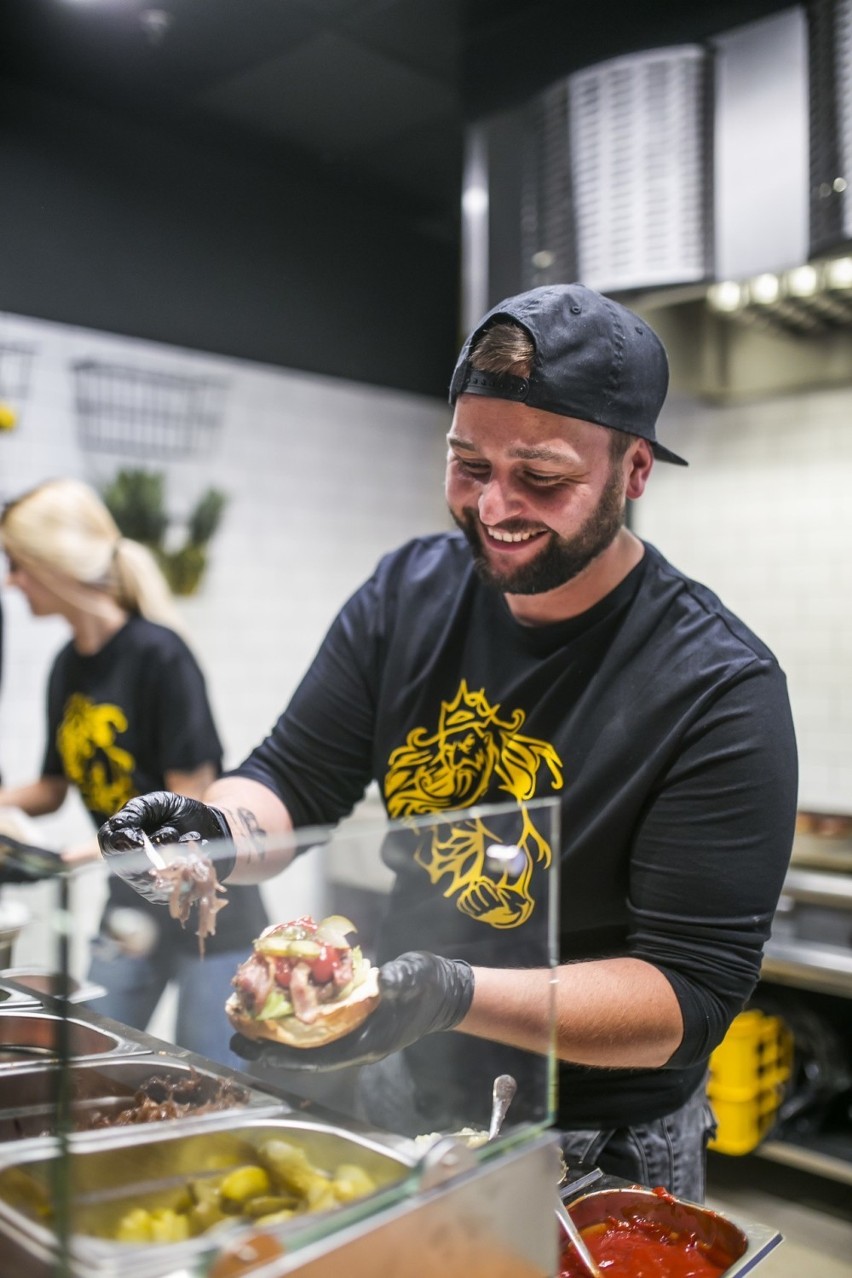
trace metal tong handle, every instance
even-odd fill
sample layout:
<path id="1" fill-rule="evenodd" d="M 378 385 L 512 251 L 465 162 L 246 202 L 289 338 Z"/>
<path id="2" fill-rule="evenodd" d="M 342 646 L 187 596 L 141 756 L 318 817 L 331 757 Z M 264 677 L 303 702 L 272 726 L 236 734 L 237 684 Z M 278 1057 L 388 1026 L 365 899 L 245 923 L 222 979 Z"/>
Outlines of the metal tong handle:
<path id="1" fill-rule="evenodd" d="M 166 868 L 167 863 L 165 859 L 155 847 L 146 832 L 141 830 L 142 842 L 142 848 L 150 863 L 155 869 L 160 870 Z"/>
<path id="2" fill-rule="evenodd" d="M 584 1241 L 576 1224 L 561 1199 L 557 1198 L 556 1212 L 567 1235 L 581 1263 L 591 1278 L 602 1278 L 602 1273 Z"/>

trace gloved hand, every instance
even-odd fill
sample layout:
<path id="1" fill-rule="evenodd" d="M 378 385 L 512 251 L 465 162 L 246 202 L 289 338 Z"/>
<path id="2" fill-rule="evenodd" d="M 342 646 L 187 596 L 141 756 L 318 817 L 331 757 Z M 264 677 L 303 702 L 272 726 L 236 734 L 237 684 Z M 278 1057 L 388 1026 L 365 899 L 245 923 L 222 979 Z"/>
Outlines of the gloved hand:
<path id="1" fill-rule="evenodd" d="M 165 903 L 169 894 L 156 890 L 151 864 L 145 856 L 145 837 L 153 844 L 198 843 L 231 838 L 231 831 L 223 814 L 216 808 L 190 798 L 166 791 L 156 791 L 132 799 L 98 830 L 98 840 L 101 850 L 111 869 L 132 886 L 141 895 L 152 902 Z M 224 859 L 216 857 L 216 873 L 220 882 L 227 877 L 233 867 L 234 857 Z"/>
<path id="2" fill-rule="evenodd" d="M 32 883 L 61 873 L 65 869 L 61 854 L 24 843 L 8 835 L 0 834 L 0 884 L 11 884 Z"/>
<path id="3" fill-rule="evenodd" d="M 358 1028 L 335 1042 L 314 1048 L 293 1048 L 269 1041 L 249 1039 L 238 1033 L 231 1038 L 231 1050 L 241 1057 L 269 1066 L 309 1073 L 329 1071 L 355 1065 L 371 1064 L 431 1033 L 453 1029 L 468 1013 L 474 994 L 474 975 L 468 963 L 421 951 L 405 953 L 383 965 L 377 975 L 382 1001 Z"/>

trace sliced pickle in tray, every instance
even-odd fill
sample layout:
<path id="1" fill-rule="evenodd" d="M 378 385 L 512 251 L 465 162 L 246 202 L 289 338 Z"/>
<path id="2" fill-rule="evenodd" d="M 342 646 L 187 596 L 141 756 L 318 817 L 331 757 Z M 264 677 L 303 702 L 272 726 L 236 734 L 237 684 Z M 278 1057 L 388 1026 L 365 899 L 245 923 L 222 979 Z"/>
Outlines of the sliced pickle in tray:
<path id="1" fill-rule="evenodd" d="M 148 1131 L 132 1140 L 82 1138 L 71 1159 L 70 1211 L 78 1254 L 81 1245 L 143 1246 L 197 1242 L 207 1249 L 224 1233 L 242 1225 L 272 1227 L 292 1225 L 297 1230 L 336 1211 L 347 1218 L 370 1210 L 369 1202 L 393 1201 L 403 1190 L 413 1164 L 403 1155 L 370 1138 L 311 1121 L 285 1118 L 261 1120 L 202 1132 L 196 1123 L 192 1132 L 157 1139 Z M 0 1219 L 18 1221 L 23 1229 L 37 1235 L 52 1230 L 52 1188 L 57 1156 L 38 1148 L 23 1159 L 0 1168 Z"/>

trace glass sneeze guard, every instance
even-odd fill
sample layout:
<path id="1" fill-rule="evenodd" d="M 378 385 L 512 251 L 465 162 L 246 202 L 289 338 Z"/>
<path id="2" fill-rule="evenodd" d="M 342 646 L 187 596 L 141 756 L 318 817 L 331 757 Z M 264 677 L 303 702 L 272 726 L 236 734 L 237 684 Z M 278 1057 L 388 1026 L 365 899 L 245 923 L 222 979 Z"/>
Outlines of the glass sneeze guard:
<path id="1" fill-rule="evenodd" d="M 171 1273 L 178 1261 L 186 1274 L 214 1274 L 218 1252 L 264 1216 L 264 1228 L 292 1254 L 327 1234 L 403 1201 L 454 1165 L 462 1172 L 532 1142 L 554 1121 L 555 1073 L 552 976 L 557 960 L 559 810 L 556 798 L 482 806 L 392 822 L 351 819 L 336 827 L 315 827 L 263 842 L 269 856 L 292 853 L 297 863 L 262 888 L 272 923 L 345 913 L 357 931 L 350 938 L 377 967 L 403 953 L 419 949 L 482 967 L 549 972 L 550 1019 L 534 1052 L 454 1031 L 431 1034 L 375 1063 L 307 1074 L 263 1061 L 219 1062 L 196 1056 L 178 1044 L 100 1015 L 97 998 L 82 1004 L 61 996 L 86 978 L 86 949 L 79 935 L 80 902 L 107 901 L 111 886 L 110 861 L 81 867 L 37 888 L 42 906 L 29 925 L 42 928 L 59 978 L 52 996 L 39 993 L 29 1016 L 48 1015 L 54 1028 L 44 1043 L 13 1043 L 9 1026 L 7 1060 L 0 1045 L 0 1077 L 27 1076 L 30 1093 L 18 1085 L 16 1118 L 0 1115 L 0 1234 L 16 1236 L 25 1253 L 50 1256 L 50 1275 Z M 247 1090 L 243 1103 L 194 1115 L 191 1107 L 171 1120 L 87 1126 L 80 1114 L 117 1105 L 116 1096 L 91 1095 L 94 1076 L 116 1090 L 123 1069 L 130 1100 L 145 1092 L 145 1075 L 187 1071 Z M 364 1193 L 348 1185 L 323 1203 L 319 1181 L 310 1182 L 318 1210 L 285 1207 L 269 1149 L 280 1141 L 298 1146 L 310 1170 L 333 1180 L 341 1165 L 365 1171 Z M 343 904 L 322 872 L 323 857 L 333 848 L 334 858 L 379 858 L 389 872 L 387 893 L 351 893 Z M 247 1166 L 272 1178 L 271 1192 L 221 1205 L 226 1174 Z M 33 1078 L 52 1079 L 52 1121 L 34 1135 L 21 1116 L 32 1113 Z M 140 908 L 137 928 L 126 905 L 113 944 L 142 950 L 151 933 L 147 911 Z M 513 1078 L 517 1086 L 498 1137 L 487 1141 L 496 1077 Z M 215 863 L 231 856 L 230 844 L 211 842 L 189 849 Z M 155 858 L 167 865 L 187 855 L 188 845 L 158 845 Z M 19 997 L 26 988 L 0 974 L 0 984 Z M 182 927 L 163 905 L 161 928 Z M 139 872 L 153 875 L 157 868 L 140 852 Z M 198 915 L 194 906 L 183 930 L 194 931 Z M 150 1236 L 160 1212 L 162 1237 Z"/>

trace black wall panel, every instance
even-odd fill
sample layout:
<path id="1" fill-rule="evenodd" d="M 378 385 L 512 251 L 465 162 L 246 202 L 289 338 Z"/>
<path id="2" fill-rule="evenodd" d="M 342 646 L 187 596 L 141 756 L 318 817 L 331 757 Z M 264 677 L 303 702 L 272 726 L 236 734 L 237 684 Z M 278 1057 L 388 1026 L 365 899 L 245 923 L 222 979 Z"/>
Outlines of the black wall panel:
<path id="1" fill-rule="evenodd" d="M 417 232 L 416 225 L 377 199 L 318 178 L 298 162 L 224 147 L 158 126 L 143 125 L 64 100 L 36 96 L 19 88 L 0 88 L 0 167 L 4 191 L 0 204 L 0 310 L 431 395 L 445 395 L 458 341 L 458 247 Z"/>

